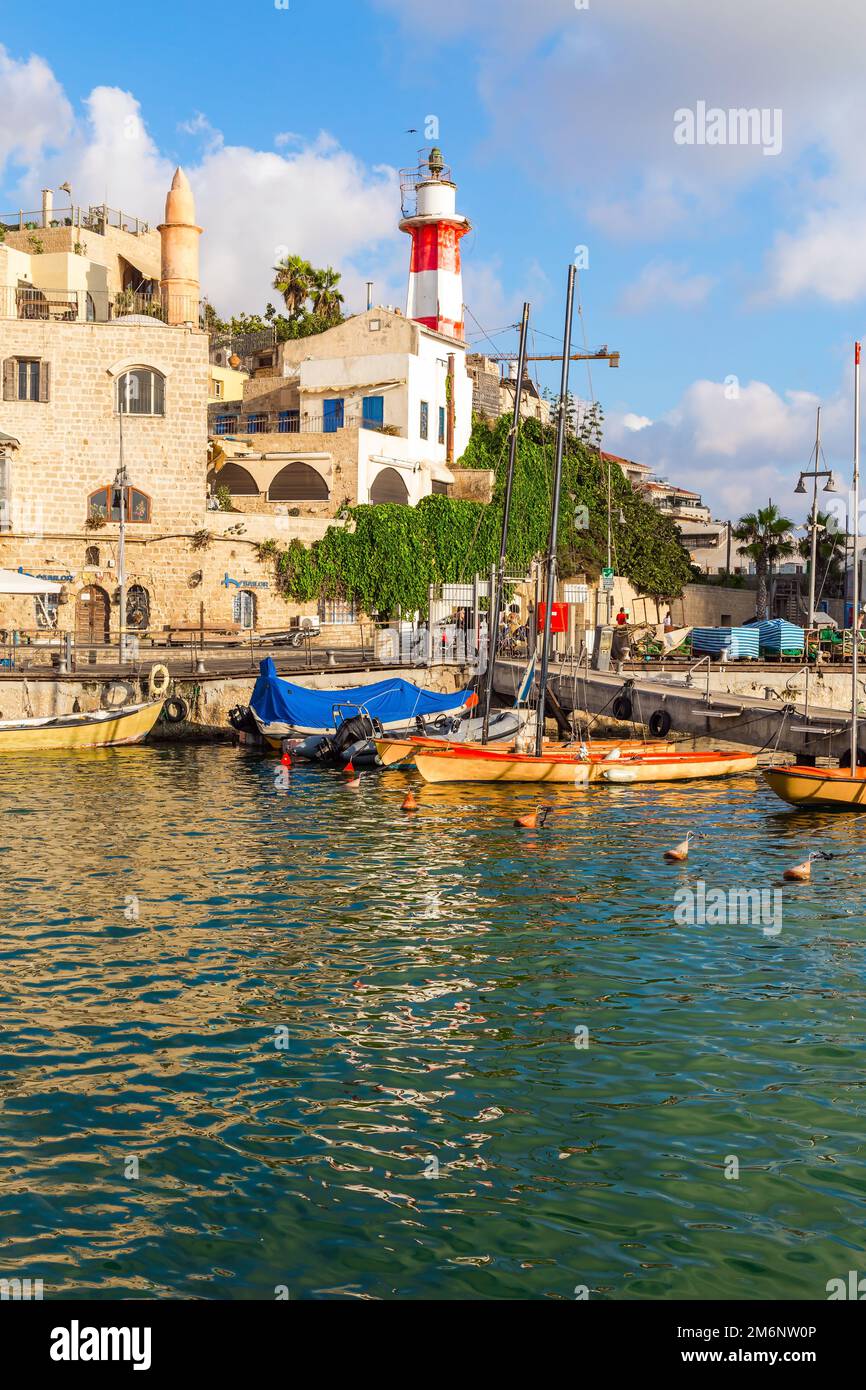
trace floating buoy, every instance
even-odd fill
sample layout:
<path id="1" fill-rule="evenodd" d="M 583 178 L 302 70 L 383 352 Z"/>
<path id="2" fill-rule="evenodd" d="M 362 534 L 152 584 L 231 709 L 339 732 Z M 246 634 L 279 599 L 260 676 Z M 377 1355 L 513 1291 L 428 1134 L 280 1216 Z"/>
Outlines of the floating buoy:
<path id="1" fill-rule="evenodd" d="M 817 859 L 831 860 L 833 855 L 823 851 L 815 851 L 810 854 L 807 860 L 800 864 L 790 867 L 783 872 L 783 879 L 791 881 L 811 881 L 812 862 Z"/>
<path id="2" fill-rule="evenodd" d="M 292 762 L 291 755 L 287 749 L 283 754 L 280 760 L 281 764 L 288 769 L 292 766 Z"/>
<path id="3" fill-rule="evenodd" d="M 402 803 L 401 809 L 406 812 L 416 811 L 419 807 L 419 803 L 411 788 L 407 793 Z"/>
<path id="4" fill-rule="evenodd" d="M 355 776 L 355 771 L 354 764 L 350 758 L 342 770 L 345 776 Z"/>
<path id="5" fill-rule="evenodd" d="M 550 805 L 538 805 L 534 811 L 514 820 L 515 827 L 532 829 L 541 828 L 543 827 L 552 808 Z"/>
<path id="6" fill-rule="evenodd" d="M 684 840 L 672 848 L 664 852 L 664 859 L 670 862 L 682 862 L 688 858 L 689 850 L 689 843 L 693 836 L 693 832 L 689 831 Z"/>

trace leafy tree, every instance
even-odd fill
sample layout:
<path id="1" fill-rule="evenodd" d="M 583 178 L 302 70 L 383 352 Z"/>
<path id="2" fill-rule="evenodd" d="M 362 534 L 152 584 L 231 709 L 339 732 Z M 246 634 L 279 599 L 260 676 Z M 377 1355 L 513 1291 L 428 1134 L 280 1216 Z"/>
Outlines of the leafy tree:
<path id="1" fill-rule="evenodd" d="M 790 519 L 783 517 L 771 500 L 767 507 L 745 514 L 733 528 L 733 536 L 742 543 L 742 551 L 755 561 L 758 584 L 757 589 L 757 613 L 760 618 L 766 619 L 768 615 L 768 582 L 775 566 L 795 553 L 796 547 L 789 534 L 794 524 Z"/>
<path id="2" fill-rule="evenodd" d="M 344 297 L 337 287 L 342 275 L 331 267 L 321 269 L 313 269 L 310 294 L 314 314 L 331 321 L 339 321 L 341 314 L 341 306 L 344 302 Z"/>
<path id="3" fill-rule="evenodd" d="M 312 264 L 298 254 L 283 257 L 274 269 L 273 286 L 282 296 L 290 318 L 297 316 L 303 308 L 310 294 L 315 273 Z"/>
<path id="4" fill-rule="evenodd" d="M 839 597 L 843 595 L 845 567 L 844 562 L 845 539 L 838 530 L 836 519 L 829 513 L 818 511 L 816 517 L 817 524 L 816 541 L 816 571 L 815 594 L 827 597 Z M 811 533 L 798 542 L 797 550 L 807 563 L 811 563 Z"/>

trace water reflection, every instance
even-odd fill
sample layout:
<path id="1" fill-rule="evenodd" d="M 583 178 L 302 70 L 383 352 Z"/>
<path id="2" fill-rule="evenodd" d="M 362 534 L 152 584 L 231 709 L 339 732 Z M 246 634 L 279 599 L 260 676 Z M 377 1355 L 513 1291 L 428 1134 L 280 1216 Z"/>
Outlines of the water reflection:
<path id="1" fill-rule="evenodd" d="M 45 1278 L 47 1296 L 271 1297 L 281 1283 L 295 1296 L 572 1297 L 576 1282 L 605 1297 L 822 1297 L 824 1282 L 847 1266 L 862 1225 L 862 821 L 789 815 L 755 777 L 719 784 L 548 789 L 555 811 L 545 832 L 518 832 L 512 820 L 535 802 L 532 788 L 425 786 L 418 815 L 402 814 L 405 772 L 366 777 L 353 793 L 335 773 L 297 768 L 281 790 L 272 761 L 240 750 L 140 748 L 88 757 L 15 760 L 0 789 L 4 818 L 0 1099 L 1 1273 Z M 674 891 L 702 880 L 722 888 L 778 885 L 783 867 L 806 855 L 816 837 L 838 857 L 816 870 L 813 884 L 785 884 L 782 933 L 772 941 L 749 923 L 684 927 L 673 920 Z M 665 865 L 661 854 L 691 828 L 708 831 L 685 865 Z M 728 1154 L 742 1163 L 737 1184 L 723 1177 Z M 576 1027 L 588 1028 L 589 1047 L 575 1048 Z"/>

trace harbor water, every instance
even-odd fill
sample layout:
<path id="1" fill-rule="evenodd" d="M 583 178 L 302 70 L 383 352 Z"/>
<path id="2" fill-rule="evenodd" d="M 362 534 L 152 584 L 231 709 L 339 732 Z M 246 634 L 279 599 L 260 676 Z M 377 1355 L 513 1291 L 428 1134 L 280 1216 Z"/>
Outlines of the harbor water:
<path id="1" fill-rule="evenodd" d="M 87 755 L 5 759 L 0 795 L 3 808 L 0 1027 L 0 1278 L 42 1279 L 45 1298 L 355 1298 L 826 1299 L 826 1282 L 861 1267 L 866 1178 L 863 872 L 866 818 L 801 815 L 783 806 L 755 775 L 723 783 L 549 789 L 553 812 L 544 831 L 517 831 L 512 820 L 535 803 L 533 787 L 423 787 L 406 771 L 366 775 L 355 791 L 334 771 L 300 767 L 281 777 L 277 760 L 241 748 L 146 746 Z M 767 890 L 768 916 L 700 908 L 728 889 Z M 812 883 L 782 883 L 782 871 L 819 844 L 836 857 L 815 863 Z M 705 831 L 685 864 L 667 865 L 661 856 L 690 830 Z M 420 794 L 417 815 L 400 810 L 408 784 Z"/>

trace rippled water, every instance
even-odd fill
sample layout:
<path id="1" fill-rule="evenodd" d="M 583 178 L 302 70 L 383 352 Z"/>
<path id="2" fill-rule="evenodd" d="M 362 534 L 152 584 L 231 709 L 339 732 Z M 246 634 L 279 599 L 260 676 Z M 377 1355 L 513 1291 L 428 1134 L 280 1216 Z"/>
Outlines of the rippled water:
<path id="1" fill-rule="evenodd" d="M 287 790 L 275 785 L 275 761 L 229 748 L 143 749 L 4 760 L 0 795 L 3 812 L 0 1016 L 0 1275 L 43 1278 L 46 1296 L 272 1297 L 280 1285 L 294 1297 L 570 1297 L 583 1284 L 594 1298 L 825 1298 L 825 1282 L 862 1266 L 865 1185 L 863 819 L 793 814 L 752 777 L 725 784 L 549 790 L 556 811 L 545 833 L 517 832 L 511 820 L 533 803 L 531 788 L 424 788 L 417 817 L 400 812 L 407 773 L 366 776 L 358 793 L 324 770 L 294 770 Z M 813 883 L 784 885 L 782 932 L 769 937 L 756 924 L 678 925 L 673 893 L 685 885 L 780 887 L 782 868 L 804 857 L 818 836 L 838 857 L 817 865 Z M 661 852 L 692 827 L 708 831 L 685 866 L 665 866 Z M 725 1178 L 729 1155 L 739 1159 L 739 1180 Z"/>

